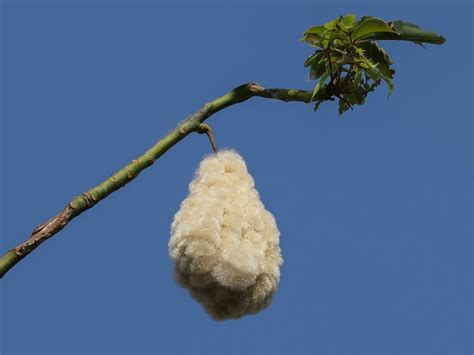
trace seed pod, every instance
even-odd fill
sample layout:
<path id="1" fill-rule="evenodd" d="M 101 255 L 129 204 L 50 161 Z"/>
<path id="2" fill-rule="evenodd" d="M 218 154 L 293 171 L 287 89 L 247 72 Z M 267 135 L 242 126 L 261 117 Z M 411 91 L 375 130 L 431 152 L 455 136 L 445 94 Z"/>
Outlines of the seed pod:
<path id="1" fill-rule="evenodd" d="M 169 253 L 175 264 L 175 277 L 179 284 L 188 289 L 192 297 L 202 304 L 208 313 L 216 320 L 236 319 L 248 314 L 254 314 L 269 305 L 279 282 L 280 272 L 279 268 L 282 262 L 279 244 L 279 232 L 273 215 L 265 209 L 254 186 L 254 180 L 248 172 L 245 162 L 237 152 L 230 150 L 225 150 L 209 156 L 202 161 L 194 179 L 189 186 L 189 195 L 181 204 L 172 224 L 169 245 Z"/>

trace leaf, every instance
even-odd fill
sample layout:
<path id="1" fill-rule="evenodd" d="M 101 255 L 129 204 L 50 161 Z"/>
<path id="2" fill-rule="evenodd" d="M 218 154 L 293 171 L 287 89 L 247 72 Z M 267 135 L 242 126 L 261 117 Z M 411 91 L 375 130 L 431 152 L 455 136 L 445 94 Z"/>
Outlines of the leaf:
<path id="1" fill-rule="evenodd" d="M 337 18 L 326 23 L 322 26 L 326 29 L 329 30 L 336 28 L 337 25 L 340 20 L 340 17 Z"/>
<path id="2" fill-rule="evenodd" d="M 355 74 L 355 76 L 353 82 L 353 86 L 354 88 L 358 88 L 361 82 L 362 76 L 361 72 L 358 69 Z"/>
<path id="3" fill-rule="evenodd" d="M 446 41 L 444 37 L 434 32 L 426 31 L 413 24 L 401 21 L 395 21 L 391 23 L 391 27 L 395 30 L 391 33 L 386 32 L 382 33 L 369 33 L 358 39 L 363 40 L 396 40 L 409 41 L 413 42 L 417 44 L 426 43 L 441 45 Z"/>
<path id="4" fill-rule="evenodd" d="M 390 78 L 394 77 L 393 76 L 394 72 L 389 66 L 393 63 L 388 55 L 385 50 L 381 48 L 378 44 L 372 41 L 363 42 L 356 45 L 364 50 L 364 56 L 377 65 L 377 67 L 383 76 Z"/>
<path id="5" fill-rule="evenodd" d="M 361 88 L 359 87 L 351 94 L 353 98 L 353 103 L 356 104 L 360 105 L 364 103 L 366 95 L 365 94 Z"/>
<path id="6" fill-rule="evenodd" d="M 317 50 L 317 51 L 306 59 L 304 63 L 304 67 L 306 67 L 310 66 L 321 58 L 324 53 L 324 51 L 322 50 Z"/>
<path id="7" fill-rule="evenodd" d="M 343 15 L 341 22 L 344 26 L 349 27 L 353 24 L 356 18 L 356 15 L 354 14 L 348 14 L 344 16 Z"/>
<path id="8" fill-rule="evenodd" d="M 381 77 L 379 70 L 377 69 L 375 65 L 372 66 L 364 70 L 370 78 L 372 80 L 375 82 L 380 81 L 380 77 Z"/>
<path id="9" fill-rule="evenodd" d="M 319 107 L 322 102 L 323 101 L 319 101 L 315 103 L 313 110 L 315 112 L 317 111 Z"/>
<path id="10" fill-rule="evenodd" d="M 355 14 L 346 14 L 330 21 L 321 26 L 314 26 L 304 32 L 303 41 L 318 49 L 304 61 L 304 66 L 309 68 L 310 78 L 317 81 L 312 93 L 310 101 L 315 103 L 314 109 L 317 110 L 321 103 L 339 98 L 339 109 L 341 114 L 356 105 L 361 105 L 365 103 L 368 93 L 373 91 L 381 84 L 382 80 L 387 84 L 390 96 L 393 90 L 393 77 L 395 72 L 392 68 L 393 62 L 384 49 L 380 47 L 376 41 L 381 40 L 397 40 L 408 41 L 420 45 L 424 43 L 442 44 L 446 40 L 441 36 L 433 32 L 425 31 L 415 24 L 399 20 L 390 22 L 371 16 L 364 16 L 357 20 Z M 331 76 L 331 83 L 327 83 L 328 76 Z"/>
<path id="11" fill-rule="evenodd" d="M 311 46 L 318 47 L 323 47 L 323 42 L 325 39 L 325 35 L 327 30 L 322 26 L 314 26 L 305 31 L 303 35 L 303 38 L 300 39 L 300 41 L 304 41 L 311 45 Z"/>
<path id="12" fill-rule="evenodd" d="M 306 30 L 303 34 L 303 35 L 314 34 L 312 35 L 322 36 L 325 34 L 326 30 L 327 29 L 323 26 L 315 26 Z"/>
<path id="13" fill-rule="evenodd" d="M 413 23 L 408 22 L 399 20 L 397 20 L 389 23 L 392 29 L 394 29 L 395 32 L 400 33 L 404 30 L 403 29 L 404 26 L 411 27 L 419 29 L 421 29 L 419 26 Z"/>
<path id="14" fill-rule="evenodd" d="M 344 100 L 346 99 L 341 99 L 340 97 L 339 102 L 339 106 L 338 111 L 339 115 L 341 115 L 350 108 L 350 107 L 347 101 Z"/>
<path id="15" fill-rule="evenodd" d="M 327 78 L 329 74 L 329 73 L 326 72 L 321 78 L 317 85 L 315 87 L 312 94 L 310 101 L 312 101 L 318 93 L 322 85 L 323 85 Z"/>
<path id="16" fill-rule="evenodd" d="M 392 33 L 394 32 L 386 22 L 380 19 L 373 17 L 366 19 L 362 21 L 356 26 L 352 32 L 352 39 L 357 40 L 367 35 L 381 32 L 385 32 Z"/>
<path id="17" fill-rule="evenodd" d="M 320 77 L 326 72 L 327 68 L 326 62 L 324 60 L 322 61 L 318 61 L 318 62 L 313 64 L 310 69 L 310 78 L 314 80 L 319 78 Z"/>
<path id="18" fill-rule="evenodd" d="M 353 58 L 351 56 L 347 55 L 332 55 L 331 57 L 331 61 L 333 68 L 333 72 L 337 72 L 339 70 L 344 71 L 343 65 L 347 64 L 351 64 L 353 62 Z"/>
<path id="19" fill-rule="evenodd" d="M 388 90 L 388 96 L 390 96 L 392 94 L 393 90 L 393 80 L 391 78 L 387 78 L 383 76 L 384 77 L 382 77 L 387 84 Z"/>

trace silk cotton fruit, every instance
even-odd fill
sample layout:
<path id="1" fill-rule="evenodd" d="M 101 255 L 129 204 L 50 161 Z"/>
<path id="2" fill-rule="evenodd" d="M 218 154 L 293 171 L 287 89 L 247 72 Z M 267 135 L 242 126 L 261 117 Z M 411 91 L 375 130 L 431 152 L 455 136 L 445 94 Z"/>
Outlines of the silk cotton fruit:
<path id="1" fill-rule="evenodd" d="M 280 234 L 273 215 L 263 206 L 253 180 L 242 157 L 234 150 L 224 150 L 203 159 L 189 187 L 189 195 L 181 204 L 172 224 L 169 245 L 169 253 L 175 264 L 175 277 L 179 284 L 188 289 L 192 297 L 202 304 L 211 317 L 217 320 L 236 319 L 249 314 L 255 314 L 269 305 L 279 282 L 282 259 L 279 244 Z"/>

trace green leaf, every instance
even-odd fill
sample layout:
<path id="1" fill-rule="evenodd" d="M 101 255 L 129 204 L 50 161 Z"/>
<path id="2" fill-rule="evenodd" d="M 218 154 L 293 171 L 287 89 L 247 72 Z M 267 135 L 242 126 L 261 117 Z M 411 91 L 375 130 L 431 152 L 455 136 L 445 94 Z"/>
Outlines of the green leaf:
<path id="1" fill-rule="evenodd" d="M 325 34 L 326 30 L 327 29 L 323 26 L 315 26 L 306 30 L 303 34 L 303 35 L 314 34 L 312 35 L 322 36 Z"/>
<path id="2" fill-rule="evenodd" d="M 372 80 L 375 82 L 379 81 L 381 77 L 379 70 L 377 70 L 376 66 L 372 66 L 366 69 L 365 70 L 365 71 L 370 78 Z"/>
<path id="3" fill-rule="evenodd" d="M 339 16 L 338 18 L 335 19 L 328 22 L 323 25 L 324 28 L 328 30 L 335 29 L 337 25 L 340 20 Z"/>
<path id="4" fill-rule="evenodd" d="M 402 31 L 403 33 L 403 27 L 408 26 L 406 27 L 411 27 L 419 29 L 421 29 L 419 26 L 413 23 L 408 22 L 399 20 L 388 23 L 390 24 L 392 29 L 394 29 L 394 31 L 400 34 Z"/>
<path id="5" fill-rule="evenodd" d="M 364 103 L 366 95 L 365 94 L 362 89 L 363 88 L 358 87 L 356 91 L 355 89 L 351 94 L 352 99 L 353 97 L 353 103 L 356 104 L 360 105 Z"/>
<path id="6" fill-rule="evenodd" d="M 388 96 L 390 96 L 392 94 L 393 90 L 393 80 L 390 78 L 386 78 L 388 77 L 382 76 L 383 80 L 387 83 L 388 91 Z"/>
<path id="7" fill-rule="evenodd" d="M 391 27 L 395 30 L 391 33 L 371 33 L 367 34 L 360 38 L 360 40 L 396 40 L 409 41 L 413 42 L 417 44 L 426 43 L 441 45 L 446 41 L 444 37 L 433 32 L 426 31 L 413 24 L 401 21 L 395 21 L 391 23 Z"/>
<path id="8" fill-rule="evenodd" d="M 326 101 L 333 101 L 339 98 L 339 112 L 342 113 L 356 105 L 361 105 L 365 103 L 367 95 L 378 87 L 383 81 L 387 84 L 389 95 L 393 92 L 393 77 L 395 72 L 391 67 L 393 63 L 385 50 L 380 47 L 376 41 L 381 40 L 398 40 L 409 41 L 421 45 L 425 43 L 441 44 L 445 41 L 443 37 L 433 32 L 424 31 L 415 24 L 403 21 L 386 22 L 382 19 L 370 16 L 364 16 L 357 20 L 355 14 L 345 14 L 321 26 L 315 26 L 305 31 L 303 41 L 318 49 L 304 61 L 304 66 L 309 68 L 310 79 L 318 80 L 311 95 L 311 102 L 315 103 L 314 107 L 316 111 L 320 104 Z M 331 83 L 327 82 L 330 75 Z"/>
<path id="9" fill-rule="evenodd" d="M 317 51 L 306 59 L 304 63 L 304 67 L 306 67 L 310 66 L 321 58 L 324 53 L 324 51 L 322 50 L 317 50 Z"/>
<path id="10" fill-rule="evenodd" d="M 320 80 L 315 87 L 312 94 L 310 101 L 312 101 L 318 93 L 321 88 L 321 87 L 325 82 L 327 78 L 329 75 L 330 74 L 326 72 L 321 78 Z"/>
<path id="11" fill-rule="evenodd" d="M 336 71 L 340 70 L 344 71 L 343 65 L 352 63 L 353 62 L 353 58 L 351 56 L 347 55 L 332 55 L 331 57 L 331 61 L 333 68 L 333 72 L 338 72 Z"/>
<path id="12" fill-rule="evenodd" d="M 338 111 L 339 115 L 341 115 L 350 108 L 349 104 L 344 100 L 343 99 L 339 99 L 339 106 Z"/>
<path id="13" fill-rule="evenodd" d="M 357 40 L 365 36 L 376 33 L 383 32 L 393 33 L 394 32 L 385 21 L 374 17 L 371 17 L 361 21 L 357 26 L 355 26 L 352 32 L 352 39 Z"/>
<path id="14" fill-rule="evenodd" d="M 319 101 L 315 103 L 313 110 L 315 112 L 317 111 L 319 107 L 322 102 L 323 101 Z"/>
<path id="15" fill-rule="evenodd" d="M 322 60 L 315 63 L 313 64 L 310 69 L 310 78 L 314 80 L 319 78 L 320 77 L 326 72 L 327 68 L 326 62 L 323 60 Z"/>
<path id="16" fill-rule="evenodd" d="M 377 67 L 383 76 L 390 78 L 394 77 L 393 76 L 394 72 L 389 66 L 393 63 L 388 55 L 385 50 L 372 41 L 360 43 L 356 45 L 364 50 L 364 56 L 377 65 Z"/>
<path id="17" fill-rule="evenodd" d="M 344 26 L 349 27 L 353 24 L 356 18 L 356 15 L 354 14 L 348 14 L 344 16 L 343 17 L 341 21 L 341 22 Z"/>
<path id="18" fill-rule="evenodd" d="M 362 75 L 360 71 L 358 69 L 355 74 L 355 76 L 353 82 L 353 86 L 354 88 L 358 88 L 360 85 L 362 79 Z"/>
<path id="19" fill-rule="evenodd" d="M 300 40 L 306 42 L 310 45 L 314 47 L 318 47 L 323 48 L 324 46 L 325 38 L 315 34 L 307 34 Z"/>

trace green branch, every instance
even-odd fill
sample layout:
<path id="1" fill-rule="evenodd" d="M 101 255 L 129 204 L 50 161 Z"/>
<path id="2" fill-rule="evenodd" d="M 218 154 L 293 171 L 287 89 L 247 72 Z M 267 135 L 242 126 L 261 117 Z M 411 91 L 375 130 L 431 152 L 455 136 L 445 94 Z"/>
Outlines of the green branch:
<path id="1" fill-rule="evenodd" d="M 214 114 L 228 107 L 245 101 L 255 96 L 286 101 L 293 101 L 309 103 L 311 98 L 311 93 L 303 90 L 277 89 L 266 89 L 254 83 L 247 83 L 236 88 L 224 95 L 204 105 L 195 113 L 187 118 L 168 134 L 143 154 L 102 182 L 88 191 L 72 199 L 61 212 L 49 220 L 37 226 L 26 241 L 10 250 L 0 259 L 0 278 L 4 276 L 11 268 L 38 247 L 42 243 L 62 230 L 70 221 L 95 205 L 117 190 L 123 187 L 133 180 L 145 169 L 149 167 L 172 147 L 192 132 L 206 133 L 213 144 L 212 132 L 208 126 L 202 123 Z M 215 148 L 215 142 L 212 147 Z"/>

